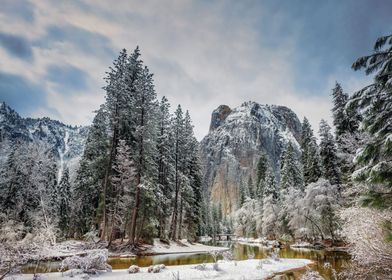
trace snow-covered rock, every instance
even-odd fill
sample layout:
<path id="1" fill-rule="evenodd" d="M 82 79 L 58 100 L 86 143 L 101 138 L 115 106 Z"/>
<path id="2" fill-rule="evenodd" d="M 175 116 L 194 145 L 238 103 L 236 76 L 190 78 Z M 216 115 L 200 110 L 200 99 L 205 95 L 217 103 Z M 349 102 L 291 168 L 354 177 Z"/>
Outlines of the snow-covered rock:
<path id="1" fill-rule="evenodd" d="M 53 155 L 56 160 L 58 170 L 57 181 L 61 180 L 62 173 L 66 167 L 69 169 L 71 182 L 75 179 L 76 173 L 80 159 L 84 150 L 84 146 L 88 131 L 88 127 L 82 127 L 70 126 L 58 121 L 47 118 L 23 118 L 15 111 L 3 102 L 0 102 L 0 138 L 1 148 L 0 165 L 7 159 L 8 154 L 15 143 L 22 142 L 44 142 L 50 147 Z"/>
<path id="2" fill-rule="evenodd" d="M 187 265 L 169 266 L 157 275 L 153 273 L 148 273 L 148 268 L 141 268 L 140 273 L 129 274 L 127 270 L 115 270 L 111 273 L 106 273 L 98 275 L 93 279 L 112 280 L 139 280 L 174 279 L 190 280 L 203 279 L 227 280 L 240 279 L 258 280 L 271 278 L 275 274 L 289 270 L 304 267 L 312 263 L 312 261 L 304 259 L 281 259 L 281 261 L 275 261 L 271 260 L 267 263 L 263 263 L 262 269 L 259 269 L 260 265 L 260 260 L 253 259 L 251 260 L 247 260 L 235 262 L 219 262 L 219 270 L 213 270 L 213 264 L 209 263 L 205 265 L 205 270 L 200 270 L 196 265 Z M 63 278 L 61 273 L 45 273 L 41 275 L 43 280 L 80 279 L 78 276 L 75 278 Z M 13 275 L 5 279 L 27 280 L 31 280 L 31 274 L 22 274 L 18 275 Z M 179 278 L 174 278 L 175 276 Z"/>
<path id="3" fill-rule="evenodd" d="M 213 111 L 209 133 L 201 142 L 201 149 L 200 153 L 203 169 L 203 180 L 204 188 L 209 190 L 213 201 L 220 204 L 227 213 L 234 211 L 237 205 L 239 187 L 242 181 L 247 182 L 250 175 L 253 180 L 256 180 L 256 166 L 261 153 L 265 153 L 271 162 L 275 175 L 279 175 L 280 158 L 286 144 L 290 141 L 298 154 L 300 152 L 299 143 L 301 132 L 301 124 L 296 114 L 287 107 L 271 105 L 261 105 L 255 102 L 245 102 L 240 106 L 232 109 L 225 105 L 221 105 Z"/>
<path id="4" fill-rule="evenodd" d="M 128 269 L 128 273 L 132 274 L 137 273 L 141 270 L 140 269 L 139 266 L 135 265 L 131 265 Z"/>

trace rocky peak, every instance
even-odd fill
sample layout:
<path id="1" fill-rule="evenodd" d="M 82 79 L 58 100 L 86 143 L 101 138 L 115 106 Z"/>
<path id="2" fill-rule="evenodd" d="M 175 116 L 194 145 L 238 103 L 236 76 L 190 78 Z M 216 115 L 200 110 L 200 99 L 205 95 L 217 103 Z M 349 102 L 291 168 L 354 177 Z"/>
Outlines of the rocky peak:
<path id="1" fill-rule="evenodd" d="M 232 111 L 230 107 L 226 105 L 220 105 L 218 108 L 213 111 L 211 117 L 211 121 L 209 130 L 211 131 L 216 129 L 218 127 L 224 122 L 227 117 Z"/>
<path id="2" fill-rule="evenodd" d="M 266 154 L 270 161 L 271 166 L 279 181 L 279 169 L 281 156 L 288 142 L 292 142 L 298 153 L 300 153 L 299 143 L 301 132 L 301 124 L 295 113 L 287 107 L 272 105 L 262 105 L 252 101 L 248 101 L 235 108 L 231 109 L 224 105 L 219 106 L 212 114 L 211 124 L 209 133 L 201 142 L 200 156 L 204 170 L 203 175 L 203 186 L 208 191 L 213 202 L 221 204 L 226 213 L 233 211 L 237 208 L 239 189 L 240 184 L 248 181 L 249 177 L 256 182 L 256 166 L 261 153 Z"/>

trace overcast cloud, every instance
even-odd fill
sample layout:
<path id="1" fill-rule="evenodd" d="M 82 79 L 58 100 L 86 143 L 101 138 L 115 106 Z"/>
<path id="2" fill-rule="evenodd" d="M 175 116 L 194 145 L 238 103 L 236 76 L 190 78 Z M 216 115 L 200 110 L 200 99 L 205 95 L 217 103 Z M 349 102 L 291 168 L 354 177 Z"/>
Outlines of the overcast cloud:
<path id="1" fill-rule="evenodd" d="M 331 105 L 330 94 L 336 80 L 341 82 L 346 92 L 353 92 L 370 81 L 363 73 L 351 71 L 350 66 L 357 57 L 368 53 L 377 37 L 391 32 L 390 12 L 392 8 L 392 1 L 383 0 L 321 1 L 275 1 L 189 1 L 185 0 L 169 1 L 103 1 L 91 0 L 61 1 L 39 0 L 35 1 L 15 0 L 1 0 L 0 19 L 0 99 L 5 101 L 24 116 L 48 116 L 73 125 L 90 125 L 94 112 L 104 100 L 103 78 L 112 61 L 123 47 L 131 51 L 139 44 L 144 62 L 153 71 L 158 97 L 166 95 L 174 108 L 178 103 L 190 111 L 195 127 L 196 136 L 200 139 L 208 132 L 211 112 L 222 103 L 232 107 L 239 106 L 242 102 L 251 100 L 264 104 L 286 105 L 295 111 L 301 119 L 306 115 L 310 120 L 316 132 L 321 118 L 331 121 L 330 111 Z"/>

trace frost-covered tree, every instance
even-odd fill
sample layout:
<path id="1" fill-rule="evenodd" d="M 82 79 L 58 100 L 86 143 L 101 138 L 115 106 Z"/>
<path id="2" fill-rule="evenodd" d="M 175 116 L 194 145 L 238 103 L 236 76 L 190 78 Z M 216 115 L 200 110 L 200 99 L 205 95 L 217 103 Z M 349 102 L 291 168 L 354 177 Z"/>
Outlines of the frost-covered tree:
<path id="1" fill-rule="evenodd" d="M 160 238 L 166 239 L 168 235 L 166 223 L 170 215 L 170 203 L 174 186 L 175 176 L 175 170 L 173 152 L 173 134 L 171 128 L 171 115 L 169 111 L 170 105 L 166 97 L 163 97 L 160 102 L 158 113 L 158 124 L 157 147 L 158 157 L 157 155 L 158 175 L 158 186 L 160 189 L 161 196 L 157 198 L 158 203 L 157 207 L 159 224 L 158 234 Z"/>
<path id="2" fill-rule="evenodd" d="M 263 194 L 264 190 L 263 189 L 266 177 L 267 168 L 269 163 L 267 158 L 265 154 L 263 153 L 262 153 L 257 163 L 256 170 L 256 176 L 257 174 L 256 181 L 256 193 L 255 197 L 257 197 L 260 199 L 262 199 Z"/>
<path id="3" fill-rule="evenodd" d="M 172 126 L 174 141 L 174 165 L 175 169 L 174 188 L 174 195 L 172 203 L 172 215 L 171 222 L 170 231 L 169 235 L 171 239 L 177 239 L 178 227 L 178 217 L 180 200 L 181 182 L 182 173 L 184 160 L 183 159 L 184 154 L 183 153 L 185 145 L 184 132 L 184 126 L 185 128 L 183 113 L 182 109 L 179 104 L 172 119 Z"/>
<path id="4" fill-rule="evenodd" d="M 29 186 L 29 176 L 25 159 L 25 152 L 27 152 L 27 146 L 14 143 L 10 153 L 9 154 L 1 171 L 2 171 L 0 179 L 0 206 L 1 212 L 9 216 L 9 219 L 16 220 L 21 219 L 24 223 L 32 224 L 28 213 L 24 210 L 32 207 L 36 207 L 36 204 L 29 205 L 25 205 L 25 203 L 29 203 L 29 201 L 25 201 L 23 197 L 24 192 L 30 197 L 31 188 L 25 189 L 26 186 Z M 34 200 L 30 201 L 34 202 Z"/>
<path id="5" fill-rule="evenodd" d="M 103 209 L 99 209 L 99 201 L 102 202 L 104 193 L 103 191 L 109 157 L 109 147 L 108 118 L 104 107 L 102 106 L 96 113 L 88 133 L 84 151 L 77 172 L 74 189 L 72 194 L 73 206 L 71 227 L 71 233 L 81 236 L 92 228 L 98 228 L 97 220 L 101 220 Z"/>
<path id="6" fill-rule="evenodd" d="M 262 235 L 268 238 L 273 239 L 277 238 L 279 223 L 278 225 L 279 206 L 279 202 L 278 198 L 279 192 L 277 186 L 276 179 L 275 181 L 275 176 L 271 168 L 267 168 L 263 195 L 262 214 L 262 219 L 261 223 Z"/>
<path id="7" fill-rule="evenodd" d="M 290 222 L 291 226 L 300 230 L 299 234 L 303 237 L 303 235 L 310 237 L 310 236 L 323 239 L 327 237 L 332 238 L 332 240 L 336 240 L 336 236 L 337 232 L 340 228 L 338 216 L 336 214 L 340 207 L 340 200 L 337 185 L 332 185 L 327 179 L 319 179 L 319 180 L 306 186 L 304 197 L 297 202 L 299 211 L 300 211 L 299 220 Z"/>
<path id="8" fill-rule="evenodd" d="M 106 92 L 105 110 L 108 118 L 109 144 L 108 149 L 104 152 L 108 154 L 108 159 L 105 166 L 105 172 L 100 200 L 100 205 L 102 218 L 101 233 L 101 239 L 106 239 L 108 226 L 107 221 L 107 216 L 106 199 L 109 192 L 111 175 L 113 171 L 113 163 L 116 156 L 116 151 L 119 139 L 123 137 L 120 134 L 121 127 L 126 119 L 125 117 L 131 101 L 129 97 L 130 90 L 125 90 L 130 87 L 134 90 L 137 75 L 140 71 L 141 65 L 139 49 L 137 47 L 136 49 L 129 59 L 135 64 L 128 63 L 128 57 L 127 52 L 124 48 L 119 54 L 118 58 L 114 60 L 113 65 L 110 69 L 105 78 L 106 82 L 106 86 L 104 88 Z M 132 79 L 125 82 L 126 76 L 130 71 L 134 75 Z"/>
<path id="9" fill-rule="evenodd" d="M 139 210 L 141 206 L 146 207 L 153 204 L 153 189 L 156 183 L 157 177 L 157 168 L 156 161 L 157 148 L 156 144 L 157 128 L 157 102 L 152 77 L 152 75 L 146 66 L 139 74 L 140 76 L 136 82 L 135 91 L 133 92 L 133 88 L 128 89 L 133 93 L 133 109 L 131 116 L 131 122 L 134 128 L 131 146 L 134 152 L 132 158 L 135 166 L 136 186 L 134 205 L 132 212 L 131 221 L 129 229 L 129 244 L 134 244 L 135 241 Z M 145 208 L 141 217 L 141 221 L 149 221 L 152 213 Z M 140 231 L 143 230 L 144 223 L 139 223 Z M 126 76 L 132 78 L 132 72 Z M 144 205 L 141 205 L 142 198 L 144 201 Z"/>
<path id="10" fill-rule="evenodd" d="M 62 177 L 58 186 L 57 194 L 58 208 L 59 221 L 58 225 L 61 233 L 66 237 L 68 236 L 69 232 L 70 223 L 71 215 L 71 201 L 72 197 L 71 190 L 71 186 L 69 178 L 69 169 L 65 167 Z"/>
<path id="11" fill-rule="evenodd" d="M 245 237 L 257 237 L 257 230 L 258 224 L 261 220 L 261 209 L 259 201 L 248 197 L 245 201 L 241 208 L 240 208 L 234 213 L 235 229 L 237 235 Z"/>
<path id="12" fill-rule="evenodd" d="M 302 190 L 303 188 L 303 177 L 301 168 L 293 147 L 292 143 L 288 143 L 285 151 L 282 158 L 281 163 L 281 168 L 280 172 L 281 176 L 280 189 L 285 190 L 289 188 L 289 187 L 293 187 Z"/>
<path id="13" fill-rule="evenodd" d="M 319 131 L 320 139 L 320 155 L 323 173 L 323 177 L 327 179 L 334 185 L 340 185 L 341 181 L 341 176 L 339 166 L 339 161 L 337 155 L 337 150 L 336 143 L 332 134 L 331 133 L 331 128 L 325 120 L 321 120 L 320 125 Z"/>
<path id="14" fill-rule="evenodd" d="M 364 201 L 366 205 L 372 205 L 378 207 L 390 207 L 392 204 L 392 155 L 392 129 L 391 125 L 392 119 L 392 56 L 392 35 L 379 37 L 375 44 L 373 53 L 369 55 L 359 58 L 352 66 L 354 70 L 365 70 L 366 75 L 374 74 L 374 82 L 354 94 L 350 99 L 348 107 L 355 107 L 360 109 L 363 114 L 363 119 L 361 123 L 362 130 L 370 135 L 370 139 L 361 147 L 355 159 L 358 167 L 357 171 L 353 175 L 354 179 L 365 182 L 369 186 L 369 190 Z"/>
<path id="15" fill-rule="evenodd" d="M 184 173 L 188 180 L 189 184 L 188 191 L 184 192 L 185 205 L 184 212 L 184 224 L 186 227 L 188 237 L 195 241 L 197 231 L 200 223 L 201 211 L 202 187 L 201 177 L 202 179 L 200 164 L 198 154 L 199 148 L 199 144 L 194 135 L 192 121 L 189 112 L 186 110 L 185 119 L 185 134 L 186 146 L 185 169 Z M 220 215 L 222 215 L 222 210 L 220 204 Z"/>
<path id="16" fill-rule="evenodd" d="M 200 222 L 201 210 L 201 180 L 200 165 L 198 157 L 198 143 L 194 135 L 190 116 L 187 110 L 184 118 L 181 106 L 178 106 L 172 120 L 172 131 L 174 143 L 173 157 L 174 159 L 174 190 L 172 204 L 172 212 L 170 230 L 169 235 L 171 239 L 177 239 L 182 237 L 185 232 L 190 238 L 194 239 Z"/>
<path id="17" fill-rule="evenodd" d="M 303 168 L 304 183 L 306 184 L 317 181 L 321 176 L 321 170 L 319 152 L 317 143 L 315 138 L 313 134 L 313 131 L 309 122 L 305 117 L 302 126 L 302 130 L 301 145 L 302 155 L 301 159 Z"/>
<path id="18" fill-rule="evenodd" d="M 272 194 L 268 195 L 264 195 L 263 202 L 263 211 L 261 229 L 262 227 L 262 235 L 270 239 L 271 239 L 275 240 L 278 234 L 278 230 L 279 224 L 278 225 L 279 211 L 279 207 L 277 203 L 277 201 Z"/>
<path id="19" fill-rule="evenodd" d="M 335 127 L 335 133 L 337 137 L 338 137 L 343 134 L 348 130 L 348 125 L 347 116 L 345 111 L 345 107 L 347 103 L 348 98 L 347 94 L 343 92 L 343 90 L 341 86 L 337 81 L 332 91 L 333 105 L 332 111 L 333 117 L 333 124 Z"/>
<path id="20" fill-rule="evenodd" d="M 112 183 L 111 192 L 108 196 L 107 207 L 108 211 L 109 237 L 109 247 L 117 232 L 124 236 L 125 232 L 128 210 L 133 205 L 134 183 L 134 175 L 135 173 L 131 156 L 131 152 L 129 147 L 124 140 L 120 139 L 117 149 L 116 158 L 114 164 L 114 168 L 115 174 L 112 178 Z"/>
<path id="21" fill-rule="evenodd" d="M 266 177 L 264 181 L 263 197 L 266 197 L 272 195 L 273 199 L 278 199 L 279 193 L 278 187 L 275 176 L 272 169 L 271 168 L 267 168 L 266 173 Z"/>
<path id="22" fill-rule="evenodd" d="M 392 255 L 391 230 L 392 212 L 386 209 L 380 210 L 368 208 L 352 207 L 343 210 L 340 214 L 341 219 L 345 222 L 342 228 L 342 233 L 348 240 L 352 246 L 350 246 L 349 251 L 352 256 L 352 265 L 342 273 L 348 279 L 389 279 L 392 274 L 392 266 L 391 268 Z"/>

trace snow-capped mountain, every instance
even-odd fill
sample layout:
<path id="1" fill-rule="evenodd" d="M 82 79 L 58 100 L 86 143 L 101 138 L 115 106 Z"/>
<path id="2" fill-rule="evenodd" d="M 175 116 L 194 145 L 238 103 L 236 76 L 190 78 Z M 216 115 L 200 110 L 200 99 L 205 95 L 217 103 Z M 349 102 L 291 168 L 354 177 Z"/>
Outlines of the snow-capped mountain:
<path id="1" fill-rule="evenodd" d="M 256 176 L 256 165 L 262 151 L 268 156 L 277 177 L 279 173 L 280 159 L 286 144 L 290 141 L 298 152 L 300 152 L 299 143 L 301 132 L 301 124 L 296 114 L 287 107 L 271 105 L 261 105 L 255 102 L 245 102 L 239 107 L 232 109 L 225 105 L 221 105 L 213 111 L 208 135 L 201 141 L 200 155 L 203 167 L 203 186 L 210 193 L 212 201 L 216 203 L 221 203 L 222 209 L 228 213 L 236 209 L 239 195 L 239 187 L 241 183 L 247 183 L 250 176 L 255 182 Z"/>
<path id="2" fill-rule="evenodd" d="M 48 118 L 23 118 L 16 112 L 6 104 L 3 101 L 0 105 L 0 164 L 2 164 L 13 146 L 25 142 L 42 142 L 46 144 L 54 156 L 58 170 L 57 180 L 59 181 L 65 168 L 69 168 L 71 181 L 73 180 L 78 167 L 79 161 L 84 149 L 85 140 L 88 132 L 88 127 L 77 127 L 66 125 L 56 120 L 52 120 Z"/>

